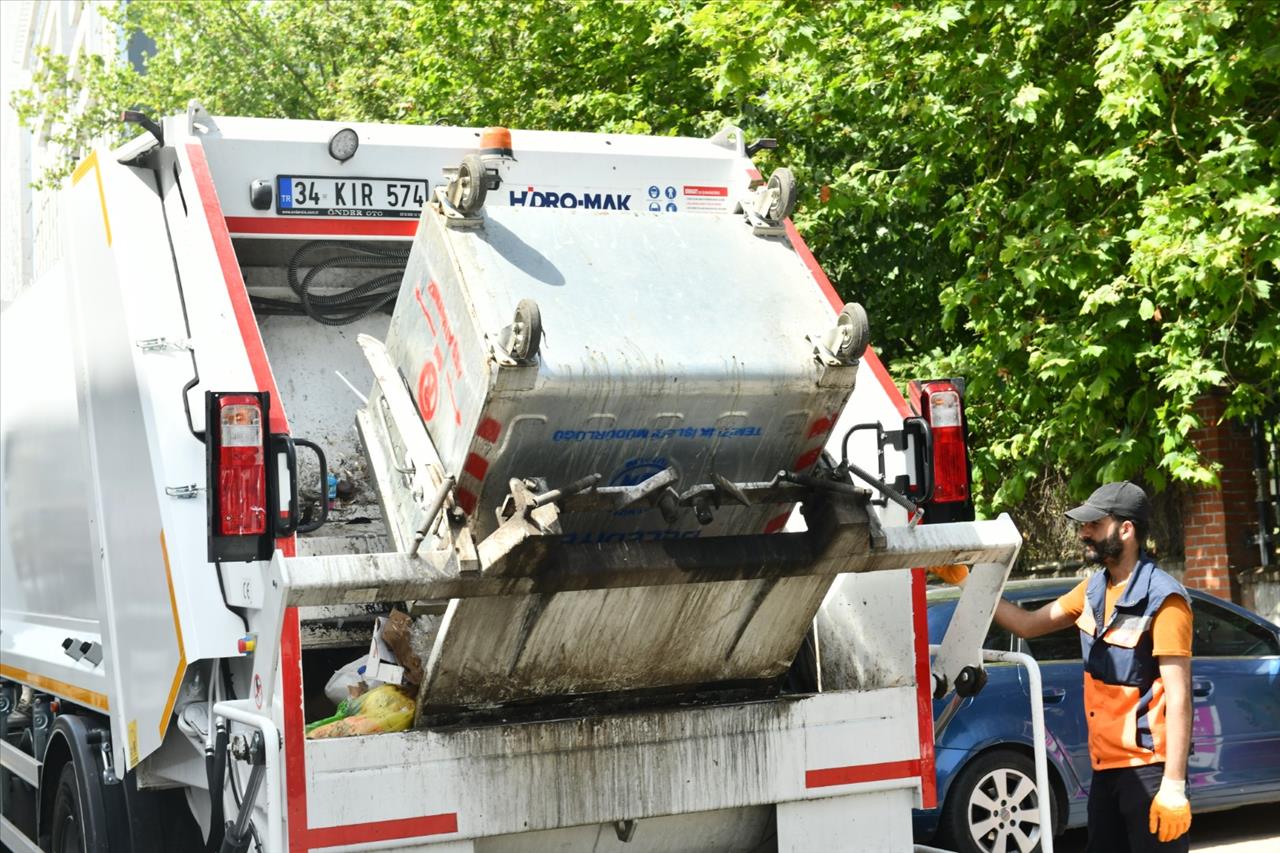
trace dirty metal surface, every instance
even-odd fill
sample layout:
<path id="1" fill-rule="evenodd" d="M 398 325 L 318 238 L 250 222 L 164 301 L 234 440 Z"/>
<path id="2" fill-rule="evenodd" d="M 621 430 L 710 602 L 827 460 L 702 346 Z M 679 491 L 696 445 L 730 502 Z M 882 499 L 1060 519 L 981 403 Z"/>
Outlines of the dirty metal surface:
<path id="1" fill-rule="evenodd" d="M 656 686 L 694 685 L 709 682 L 775 678 L 786 672 L 831 581 L 826 576 L 777 580 L 741 581 L 453 600 L 428 668 L 428 679 L 422 695 L 423 711 L 586 693 L 604 693 Z"/>
<path id="2" fill-rule="evenodd" d="M 385 346 L 414 392 L 420 413 L 447 472 L 456 474 L 478 539 L 495 527 L 494 513 L 512 476 L 545 478 L 553 488 L 594 473 L 607 485 L 632 485 L 674 466 L 683 488 L 710 480 L 713 472 L 739 482 L 767 479 L 781 469 L 812 468 L 818 446 L 853 388 L 856 368 L 818 362 L 809 337 L 825 335 L 834 322 L 829 304 L 785 238 L 758 239 L 736 216 L 712 215 L 681 219 L 643 214 L 486 207 L 480 229 L 449 230 L 430 206 L 424 212 Z M 776 507 L 723 505 L 705 528 L 687 510 L 673 523 L 651 510 L 577 512 L 563 519 L 565 534 L 587 543 L 616 532 L 701 537 L 759 532 L 779 512 Z M 512 364 L 501 346 L 520 300 L 528 298 L 539 305 L 543 334 L 538 356 L 529 364 Z"/>
<path id="3" fill-rule="evenodd" d="M 827 797 L 891 785 L 912 788 L 919 784 L 915 775 L 886 782 L 806 788 L 806 772 L 825 768 L 912 761 L 920 756 L 915 726 L 916 692 L 908 687 L 719 706 L 436 731 L 306 742 L 310 821 L 313 828 L 456 812 L 459 837 L 470 838 Z"/>
<path id="4" fill-rule="evenodd" d="M 549 559 L 532 574 L 493 577 L 477 573 L 461 575 L 450 552 L 422 551 L 417 558 L 400 553 L 299 557 L 285 559 L 290 578 L 289 605 L 304 605 L 544 594 L 554 592 L 798 577 L 887 570 L 952 562 L 989 562 L 1009 553 L 1006 545 L 986 540 L 992 521 L 921 527 L 929 532 L 926 539 L 907 528 L 885 528 L 886 547 L 852 553 L 842 551 L 827 555 L 816 552 L 806 532 L 719 539 L 552 547 Z"/>
<path id="5" fill-rule="evenodd" d="M 452 551 L 425 550 L 416 558 L 400 554 L 297 558 L 287 561 L 290 602 L 297 605 L 451 598 L 428 663 L 418 703 L 421 721 L 467 709 L 584 695 L 776 678 L 788 669 L 836 574 L 958 562 L 1008 565 L 1019 540 L 1010 520 L 875 530 L 858 506 L 829 506 L 808 513 L 814 527 L 806 532 L 659 543 L 640 542 L 590 546 L 567 545 L 553 537 L 523 543 L 537 559 L 523 566 L 519 546 L 483 572 L 461 572 Z M 857 652 L 885 672 L 848 672 L 835 679 L 860 688 L 901 684 L 911 670 L 907 661 L 876 660 L 876 642 L 894 642 L 909 648 L 909 598 L 896 618 L 887 608 L 831 607 L 818 624 L 833 653 L 872 643 Z M 897 601 L 890 591 L 871 584 L 868 599 Z M 872 631 L 877 624 L 900 626 L 902 635 Z"/>
<path id="6" fill-rule="evenodd" d="M 479 839 L 475 842 L 475 853 L 549 853 L 553 851 L 590 851 L 594 853 L 676 853 L 687 850 L 694 839 L 699 853 L 741 853 L 745 851 L 768 851 L 773 849 L 767 843 L 774 819 L 773 806 L 757 806 L 650 818 L 634 824 L 635 834 L 625 841 L 620 838 L 614 824 L 598 824 Z"/>
<path id="7" fill-rule="evenodd" d="M 387 532 L 369 464 L 356 431 L 356 413 L 364 404 L 347 382 L 367 396 L 373 385 L 373 376 L 356 342 L 357 334 L 384 335 L 390 319 L 386 314 L 376 313 L 346 326 L 325 326 L 308 317 L 261 316 L 259 326 L 293 436 L 313 440 L 325 451 L 329 470 L 342 484 L 342 498 L 330 509 L 327 523 L 312 535 L 319 537 L 349 537 L 356 541 L 385 536 Z M 316 512 L 316 504 L 326 496 L 312 452 L 298 449 L 300 503 L 308 513 Z M 277 270 L 246 267 L 249 285 Z M 339 543 L 328 542 L 328 553 L 344 553 L 351 549 Z"/>

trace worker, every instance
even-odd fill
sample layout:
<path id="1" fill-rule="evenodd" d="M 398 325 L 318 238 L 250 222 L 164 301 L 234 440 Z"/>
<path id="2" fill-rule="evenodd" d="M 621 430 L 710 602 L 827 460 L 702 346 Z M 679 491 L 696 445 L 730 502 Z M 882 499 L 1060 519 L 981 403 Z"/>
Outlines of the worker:
<path id="1" fill-rule="evenodd" d="M 1192 637 L 1192 616 L 1186 589 L 1154 563 L 1144 546 L 1149 526 L 1149 501 L 1143 489 L 1127 480 L 1102 485 L 1081 505 L 1065 513 L 1078 524 L 1085 561 L 1103 567 L 1056 600 L 1035 610 L 1025 610 L 1003 599 L 998 602 L 993 621 L 1020 638 L 1032 638 L 1074 625 L 1080 630 L 1084 668 L 1084 701 L 1093 774 L 1088 803 L 1088 851 L 1187 851 L 1191 811 L 1185 790 L 1191 726 L 1190 660 Z M 963 566 L 936 567 L 933 571 L 948 583 L 962 583 L 969 571 Z"/>

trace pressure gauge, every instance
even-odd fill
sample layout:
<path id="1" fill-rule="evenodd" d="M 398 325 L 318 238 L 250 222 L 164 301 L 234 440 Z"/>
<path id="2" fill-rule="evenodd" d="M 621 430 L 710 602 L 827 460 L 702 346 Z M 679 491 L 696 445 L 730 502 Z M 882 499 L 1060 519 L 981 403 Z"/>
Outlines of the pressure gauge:
<path id="1" fill-rule="evenodd" d="M 345 162 L 353 157 L 359 146 L 359 139 L 357 133 L 352 128 L 344 128 L 335 133 L 328 143 L 328 150 L 331 157 L 340 162 Z"/>

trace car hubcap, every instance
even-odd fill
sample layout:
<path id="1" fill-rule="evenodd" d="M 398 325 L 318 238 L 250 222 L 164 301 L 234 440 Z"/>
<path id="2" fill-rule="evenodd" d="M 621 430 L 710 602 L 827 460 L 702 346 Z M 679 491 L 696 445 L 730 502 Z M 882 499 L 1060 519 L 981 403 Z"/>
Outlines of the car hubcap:
<path id="1" fill-rule="evenodd" d="M 982 777 L 971 793 L 968 805 L 968 824 L 971 837 L 978 848 L 989 853 L 1032 853 L 1040 839 L 1040 810 L 1034 782 L 1026 774 L 1014 769 L 1002 768 L 993 771 Z"/>

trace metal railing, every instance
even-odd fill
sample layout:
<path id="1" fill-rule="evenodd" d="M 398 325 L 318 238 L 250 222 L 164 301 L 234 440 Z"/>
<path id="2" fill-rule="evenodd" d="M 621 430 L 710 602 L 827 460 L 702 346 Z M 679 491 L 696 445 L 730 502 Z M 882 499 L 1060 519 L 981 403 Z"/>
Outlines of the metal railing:
<path id="1" fill-rule="evenodd" d="M 1037 661 L 1029 655 L 1020 652 L 983 650 L 982 655 L 984 662 L 1001 662 L 1018 664 L 1028 671 L 1032 725 L 1033 749 L 1037 798 L 1039 804 L 1040 846 L 1042 853 L 1053 853 L 1053 831 L 1052 790 L 1049 782 L 1044 721 L 1042 682 Z M 939 848 L 917 845 L 913 849 L 919 853 L 946 853 Z M 938 652 L 939 645 L 930 645 L 930 654 Z"/>

